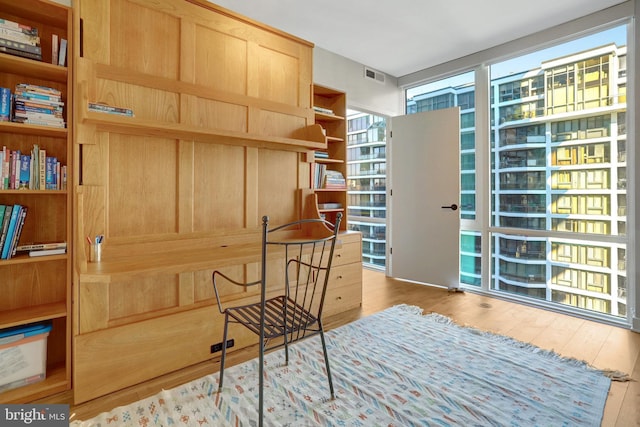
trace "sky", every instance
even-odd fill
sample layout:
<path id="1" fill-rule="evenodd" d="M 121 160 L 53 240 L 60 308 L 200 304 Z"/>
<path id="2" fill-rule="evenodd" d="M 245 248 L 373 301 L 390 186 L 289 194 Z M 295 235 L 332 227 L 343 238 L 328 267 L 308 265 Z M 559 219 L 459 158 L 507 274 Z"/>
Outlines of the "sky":
<path id="1" fill-rule="evenodd" d="M 540 67 L 541 63 L 544 61 L 561 57 L 593 48 L 613 43 L 619 46 L 623 46 L 627 44 L 627 32 L 626 25 L 622 25 L 617 27 L 548 48 L 539 50 L 533 53 L 521 56 L 491 65 L 491 78 L 494 79 Z M 473 71 L 425 85 L 420 86 L 413 88 L 407 90 L 407 99 L 416 95 L 440 89 L 446 87 L 452 87 L 467 83 L 473 82 L 474 75 Z"/>

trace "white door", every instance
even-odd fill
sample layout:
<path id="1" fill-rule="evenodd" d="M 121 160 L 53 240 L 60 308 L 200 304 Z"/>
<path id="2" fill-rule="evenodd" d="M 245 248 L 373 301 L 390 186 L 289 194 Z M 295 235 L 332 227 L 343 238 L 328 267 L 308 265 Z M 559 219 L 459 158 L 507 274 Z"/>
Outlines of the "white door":
<path id="1" fill-rule="evenodd" d="M 452 288 L 459 287 L 459 184 L 460 180 L 459 129 L 459 110 L 458 107 L 395 117 L 391 119 L 390 170 L 391 183 L 390 212 L 390 258 L 389 275 L 397 278 Z"/>

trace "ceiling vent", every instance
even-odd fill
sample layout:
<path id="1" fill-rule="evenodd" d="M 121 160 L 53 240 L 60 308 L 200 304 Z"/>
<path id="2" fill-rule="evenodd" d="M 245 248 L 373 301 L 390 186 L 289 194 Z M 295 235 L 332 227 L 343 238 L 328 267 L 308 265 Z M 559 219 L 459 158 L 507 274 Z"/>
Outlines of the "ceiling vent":
<path id="1" fill-rule="evenodd" d="M 364 76 L 366 79 L 370 79 L 382 84 L 384 84 L 385 80 L 385 76 L 384 73 L 374 70 L 368 67 L 364 67 Z"/>

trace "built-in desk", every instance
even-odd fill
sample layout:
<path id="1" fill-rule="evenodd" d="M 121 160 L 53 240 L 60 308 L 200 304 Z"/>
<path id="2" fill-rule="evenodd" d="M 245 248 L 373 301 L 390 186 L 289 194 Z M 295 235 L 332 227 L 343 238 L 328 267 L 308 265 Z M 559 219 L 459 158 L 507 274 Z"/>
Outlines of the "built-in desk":
<path id="1" fill-rule="evenodd" d="M 222 317 L 218 311 L 211 283 L 211 271 L 218 268 L 241 280 L 252 280 L 258 277 L 261 254 L 260 242 L 247 242 L 254 237 L 245 238 L 243 243 L 150 253 L 135 249 L 130 256 L 125 248 L 106 250 L 101 262 L 89 263 L 79 272 L 78 307 L 74 346 L 74 392 L 76 402 L 83 402 L 111 392 L 214 357 L 210 350 L 211 345 L 222 341 Z M 361 234 L 356 232 L 341 232 L 335 250 L 331 277 L 325 303 L 325 314 L 331 315 L 359 306 L 361 302 L 362 277 L 361 260 Z M 255 297 L 258 288 L 239 289 L 232 287 L 222 290 L 225 299 L 236 302 Z M 232 327 L 229 335 L 236 342 L 232 351 L 255 343 L 255 335 Z M 268 253 L 269 259 L 282 259 L 281 247 L 273 246 Z"/>

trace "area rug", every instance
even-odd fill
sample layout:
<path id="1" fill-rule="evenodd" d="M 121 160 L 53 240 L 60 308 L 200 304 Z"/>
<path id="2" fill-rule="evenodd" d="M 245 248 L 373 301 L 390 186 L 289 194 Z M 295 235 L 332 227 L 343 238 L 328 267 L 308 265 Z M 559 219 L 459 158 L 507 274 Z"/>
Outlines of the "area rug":
<path id="1" fill-rule="evenodd" d="M 457 325 L 447 318 L 436 314 L 423 315 L 419 307 L 402 305 L 393 307 L 330 331 L 326 335 L 337 398 L 330 400 L 319 338 L 309 339 L 292 345 L 289 366 L 285 366 L 282 349 L 266 356 L 265 426 L 360 426 L 599 426 L 611 380 L 602 373 L 577 360 L 563 358 L 554 353 L 508 338 Z M 217 394 L 218 374 L 210 375 L 85 421 L 72 422 L 75 427 L 95 426 L 257 426 L 257 359 L 226 369 L 223 392 Z"/>

